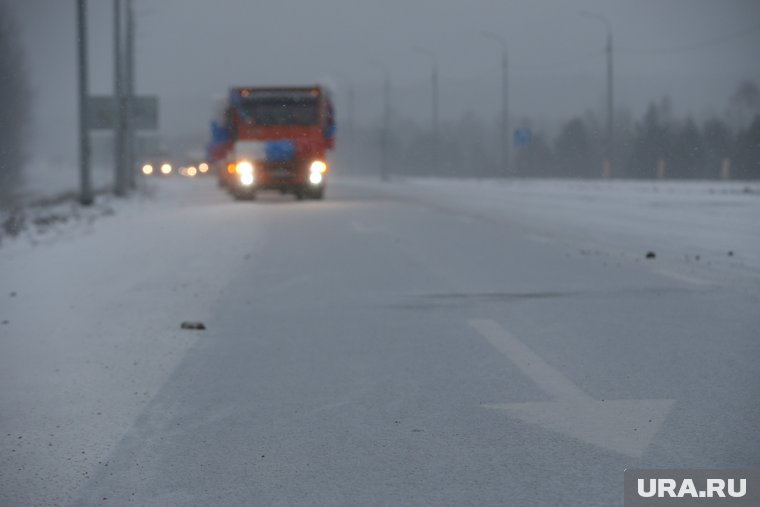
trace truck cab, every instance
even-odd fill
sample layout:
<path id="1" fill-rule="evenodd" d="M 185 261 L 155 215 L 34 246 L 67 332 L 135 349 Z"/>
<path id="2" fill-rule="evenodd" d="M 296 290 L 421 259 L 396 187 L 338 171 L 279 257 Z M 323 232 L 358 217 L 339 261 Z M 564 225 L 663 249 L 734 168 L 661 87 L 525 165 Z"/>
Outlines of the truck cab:
<path id="1" fill-rule="evenodd" d="M 323 199 L 328 175 L 327 152 L 334 148 L 335 125 L 332 104 L 326 91 L 320 87 L 254 87 L 232 88 L 229 93 L 224 125 L 227 143 L 222 163 L 218 165 L 221 184 L 229 188 L 237 198 L 254 198 L 257 191 L 269 189 L 293 194 L 300 199 L 306 198 Z"/>

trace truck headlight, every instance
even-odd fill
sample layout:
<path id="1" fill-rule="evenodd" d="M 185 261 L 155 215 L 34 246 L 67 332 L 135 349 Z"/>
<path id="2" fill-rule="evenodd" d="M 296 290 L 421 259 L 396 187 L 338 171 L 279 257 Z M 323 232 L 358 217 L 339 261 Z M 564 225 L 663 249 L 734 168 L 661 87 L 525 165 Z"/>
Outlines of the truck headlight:
<path id="1" fill-rule="evenodd" d="M 239 177 L 240 183 L 245 186 L 249 186 L 253 184 L 255 179 L 254 176 L 254 167 L 252 163 L 246 160 L 238 162 L 235 166 L 235 171 Z"/>
<path id="2" fill-rule="evenodd" d="M 248 186 L 252 185 L 254 181 L 254 177 L 252 172 L 248 172 L 250 173 L 244 173 L 240 175 L 240 181 L 242 185 L 247 186 Z"/>
<path id="3" fill-rule="evenodd" d="M 309 177 L 309 181 L 314 185 L 318 185 L 322 182 L 323 178 L 322 174 L 319 172 L 312 172 Z"/>
<path id="4" fill-rule="evenodd" d="M 324 174 L 327 170 L 327 164 L 320 160 L 316 160 L 311 163 L 310 169 L 311 174 Z M 321 176 L 320 179 L 321 182 Z"/>
<path id="5" fill-rule="evenodd" d="M 235 165 L 235 170 L 238 175 L 253 174 L 253 166 L 250 162 L 246 161 L 240 161 Z"/>

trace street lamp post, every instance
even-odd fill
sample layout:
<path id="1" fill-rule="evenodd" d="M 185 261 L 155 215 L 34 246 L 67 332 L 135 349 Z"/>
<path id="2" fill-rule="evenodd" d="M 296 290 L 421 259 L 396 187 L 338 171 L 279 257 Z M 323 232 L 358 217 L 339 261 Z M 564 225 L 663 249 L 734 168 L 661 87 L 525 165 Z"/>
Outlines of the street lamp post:
<path id="1" fill-rule="evenodd" d="M 349 83 L 347 96 L 348 102 L 347 107 L 348 123 L 347 127 L 348 133 L 348 165 L 349 171 L 353 171 L 354 155 L 354 146 L 355 138 L 354 140 L 355 122 L 355 89 L 353 83 Z"/>
<path id="2" fill-rule="evenodd" d="M 126 97 L 124 114 L 126 118 L 125 141 L 126 148 L 125 150 L 126 180 L 130 188 L 134 189 L 136 187 L 135 134 L 135 127 L 133 123 L 134 93 L 135 72 L 134 70 L 135 58 L 134 54 L 135 36 L 133 0 L 126 0 L 126 40 L 124 69 L 125 93 Z"/>
<path id="3" fill-rule="evenodd" d="M 384 75 L 383 90 L 384 105 L 383 126 L 381 136 L 381 179 L 386 182 L 389 178 L 389 158 L 390 132 L 391 110 L 391 83 L 390 72 L 387 66 L 383 63 L 377 60 L 371 60 L 370 64 L 382 70 Z"/>
<path id="4" fill-rule="evenodd" d="M 383 171 L 381 176 L 384 181 L 389 180 L 390 146 L 390 133 L 391 111 L 391 88 L 390 73 L 386 70 L 385 78 L 383 88 L 384 103 L 383 152 Z"/>
<path id="5" fill-rule="evenodd" d="M 432 65 L 431 74 L 432 96 L 432 139 L 431 168 L 431 175 L 437 171 L 438 167 L 439 133 L 439 93 L 438 70 L 438 64 L 436 54 L 432 51 L 428 49 L 420 47 L 414 47 L 414 50 L 429 57 Z"/>
<path id="6" fill-rule="evenodd" d="M 500 129 L 501 133 L 500 137 L 502 170 L 504 176 L 509 176 L 511 163 L 510 156 L 510 150 L 511 140 L 509 134 L 508 103 L 508 53 L 506 41 L 497 34 L 490 32 L 482 32 L 482 36 L 495 41 L 499 43 L 502 49 L 501 56 L 501 71 L 502 105 Z"/>
<path id="7" fill-rule="evenodd" d="M 121 18 L 122 10 L 122 0 L 114 0 L 113 4 L 114 42 L 114 89 L 115 111 L 116 115 L 114 133 L 115 171 L 115 194 L 119 196 L 125 195 L 127 191 L 127 183 L 125 161 L 125 141 L 126 127 L 124 78 L 124 73 L 122 45 L 122 22 Z"/>
<path id="8" fill-rule="evenodd" d="M 77 0 L 77 31 L 78 39 L 77 43 L 78 65 L 78 91 L 79 125 L 80 193 L 79 202 L 86 207 L 93 203 L 93 195 L 91 186 L 90 163 L 90 146 L 88 126 L 88 111 L 87 107 L 88 93 L 87 49 L 86 6 L 86 0 Z"/>
<path id="9" fill-rule="evenodd" d="M 605 24 L 607 31 L 606 47 L 607 73 L 607 123 L 606 128 L 607 132 L 606 147 L 606 158 L 603 169 L 603 176 L 608 177 L 612 176 L 614 160 L 614 117 L 613 78 L 613 41 L 612 26 L 610 22 L 606 17 L 594 12 L 585 11 L 581 11 L 580 14 L 588 18 L 599 20 Z"/>
<path id="10" fill-rule="evenodd" d="M 343 146 L 345 146 L 345 170 L 347 174 L 353 171 L 354 156 L 355 130 L 355 87 L 353 81 L 342 72 L 333 70 L 332 72 L 338 79 L 338 90 L 342 90 L 341 84 L 345 82 L 346 94 L 346 124 L 345 135 L 341 138 L 345 138 L 345 142 L 340 143 L 342 154 L 344 150 Z"/>

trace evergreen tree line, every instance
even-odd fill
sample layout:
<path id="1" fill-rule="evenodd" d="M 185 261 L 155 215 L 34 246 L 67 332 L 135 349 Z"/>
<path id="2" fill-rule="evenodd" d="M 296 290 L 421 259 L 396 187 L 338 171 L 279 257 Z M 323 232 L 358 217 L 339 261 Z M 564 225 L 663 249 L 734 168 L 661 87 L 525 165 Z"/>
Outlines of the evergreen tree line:
<path id="1" fill-rule="evenodd" d="M 524 177 L 564 177 L 597 178 L 603 176 L 604 161 L 608 156 L 605 122 L 592 113 L 571 118 L 554 131 L 533 127 L 527 118 L 513 124 L 531 131 L 531 141 L 525 146 L 512 146 L 508 167 L 503 166 L 498 123 L 488 124 L 470 112 L 456 120 L 441 123 L 437 142 L 433 139 L 430 128 L 412 120 L 395 117 L 387 145 L 390 174 L 416 176 L 498 177 L 506 175 Z M 668 97 L 650 104 L 643 115 L 637 119 L 622 111 L 616 113 L 610 176 L 620 178 L 729 179 L 760 179 L 760 92 L 755 84 L 746 82 L 739 85 L 724 114 L 699 121 L 692 117 L 676 118 Z M 351 165 L 350 173 L 374 173 L 379 170 L 382 157 L 382 131 L 377 128 L 338 133 L 340 165 Z"/>

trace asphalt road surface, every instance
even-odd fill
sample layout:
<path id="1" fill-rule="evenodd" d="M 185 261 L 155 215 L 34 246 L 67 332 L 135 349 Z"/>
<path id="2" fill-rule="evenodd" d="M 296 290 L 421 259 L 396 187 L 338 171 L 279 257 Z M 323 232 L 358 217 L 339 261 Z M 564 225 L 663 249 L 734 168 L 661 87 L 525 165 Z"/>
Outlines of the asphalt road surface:
<path id="1" fill-rule="evenodd" d="M 756 468 L 760 466 L 759 285 L 756 278 L 707 270 L 678 275 L 676 261 L 644 258 L 645 249 L 618 253 L 560 235 L 549 235 L 504 213 L 479 213 L 444 199 L 422 198 L 381 185 L 335 181 L 324 202 L 300 202 L 273 194 L 252 202 L 235 202 L 208 183 L 172 188 L 177 205 L 161 209 L 139 224 L 158 231 L 164 242 L 131 237 L 131 254 L 112 258 L 126 269 L 113 277 L 133 280 L 116 306 L 151 324 L 139 347 L 121 346 L 123 361 L 143 364 L 178 351 L 155 378 L 107 363 L 123 378 L 98 396 L 102 412 L 122 412 L 108 423 L 59 443 L 67 452 L 46 455 L 24 447 L 17 437 L 46 432 L 57 423 L 55 414 L 37 419 L 9 416 L 9 409 L 23 414 L 25 402 L 3 390 L 3 505 L 54 503 L 77 505 L 451 505 L 622 505 L 623 471 L 627 468 Z M 206 331 L 181 331 L 171 305 L 187 306 L 186 319 L 204 321 Z M 131 409 L 121 399 L 138 393 L 129 375 L 150 377 L 142 401 Z M 217 268 L 221 274 L 218 288 L 192 286 L 192 281 Z M 117 216 L 96 225 L 116 238 L 125 222 Z M 89 424 L 96 414 L 68 414 L 66 425 Z M 89 438 L 103 440 L 100 455 L 83 454 Z M 94 238 L 64 241 L 73 252 Z M 107 321 L 96 335 L 111 336 Z M 150 279 L 137 267 L 150 264 Z M 183 253 L 170 249 L 179 242 Z"/>

